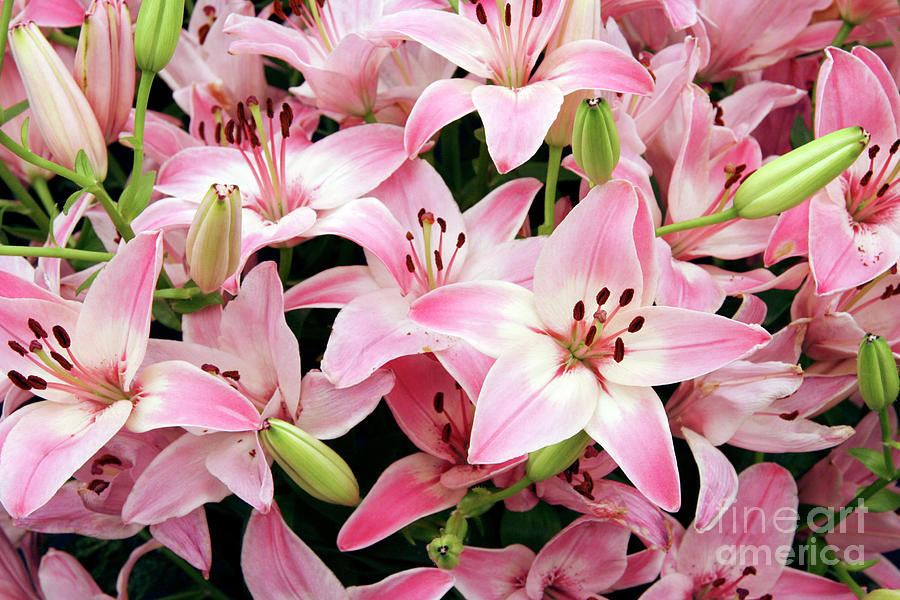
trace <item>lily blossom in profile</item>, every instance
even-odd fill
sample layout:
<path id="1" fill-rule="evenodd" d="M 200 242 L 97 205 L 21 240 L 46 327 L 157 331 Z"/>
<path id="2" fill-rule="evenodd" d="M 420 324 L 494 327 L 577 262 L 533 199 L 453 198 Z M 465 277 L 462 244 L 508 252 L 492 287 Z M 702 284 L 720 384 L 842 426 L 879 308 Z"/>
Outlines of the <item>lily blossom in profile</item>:
<path id="1" fill-rule="evenodd" d="M 497 463 L 569 438 L 583 429 L 603 447 L 640 491 L 664 509 L 676 510 L 681 501 L 672 440 L 664 409 L 651 385 L 669 384 L 705 374 L 744 355 L 770 339 L 764 330 L 719 316 L 682 309 L 651 305 L 657 291 L 654 235 L 649 212 L 629 183 L 616 180 L 594 188 L 549 237 L 538 259 L 534 276 L 534 291 L 503 281 L 466 282 L 437 289 L 413 303 L 410 318 L 433 330 L 460 337 L 482 352 L 496 358 L 478 397 L 468 458 L 475 463 Z"/>

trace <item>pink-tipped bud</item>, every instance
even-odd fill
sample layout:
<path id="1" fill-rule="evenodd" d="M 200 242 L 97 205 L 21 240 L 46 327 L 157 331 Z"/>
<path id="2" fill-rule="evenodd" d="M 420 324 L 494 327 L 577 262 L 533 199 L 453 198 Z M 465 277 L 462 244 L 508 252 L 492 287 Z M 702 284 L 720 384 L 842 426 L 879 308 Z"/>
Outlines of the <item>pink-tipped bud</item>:
<path id="1" fill-rule="evenodd" d="M 191 278 L 204 293 L 210 293 L 218 290 L 226 279 L 235 272 L 239 264 L 241 244 L 241 197 L 238 189 L 235 185 L 213 184 L 203 199 L 190 226 L 186 242 L 186 258 L 189 265 Z"/>
<path id="2" fill-rule="evenodd" d="M 572 144 L 572 134 L 576 115 L 581 102 L 589 98 L 593 95 L 591 90 L 579 90 L 566 95 L 559 113 L 547 133 L 545 140 L 548 145 L 563 148 Z"/>
<path id="3" fill-rule="evenodd" d="M 94 111 L 107 143 L 115 140 L 128 118 L 134 97 L 135 77 L 134 49 L 130 13 L 124 0 L 94 0 L 85 16 L 76 52 L 74 72 L 76 80 Z"/>
<path id="4" fill-rule="evenodd" d="M 38 129 L 54 159 L 63 166 L 74 170 L 78 152 L 83 149 L 98 181 L 105 179 L 107 168 L 107 150 L 102 131 L 88 101 L 63 62 L 34 23 L 25 23 L 13 27 L 9 33 L 9 45 L 23 82 L 32 114 L 30 123 Z"/>

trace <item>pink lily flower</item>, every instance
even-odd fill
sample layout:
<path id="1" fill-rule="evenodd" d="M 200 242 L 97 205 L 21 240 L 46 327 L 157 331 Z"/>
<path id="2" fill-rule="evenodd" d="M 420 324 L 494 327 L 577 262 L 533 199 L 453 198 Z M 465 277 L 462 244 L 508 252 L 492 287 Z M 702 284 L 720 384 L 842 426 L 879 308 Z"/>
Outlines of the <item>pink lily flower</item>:
<path id="1" fill-rule="evenodd" d="M 671 436 L 661 402 L 651 387 L 697 377 L 744 355 L 770 338 L 763 330 L 715 315 L 652 305 L 657 281 L 650 214 L 630 184 L 616 180 L 594 188 L 549 237 L 535 267 L 534 292 L 507 282 L 466 282 L 438 289 L 414 302 L 409 317 L 432 330 L 461 337 L 496 361 L 488 373 L 479 397 L 468 458 L 474 463 L 496 463 L 566 439 L 583 429 L 603 447 L 640 491 L 659 506 L 672 511 L 680 505 L 680 492 Z"/>
<path id="2" fill-rule="evenodd" d="M 785 469 L 772 463 L 761 463 L 747 469 L 739 476 L 739 489 L 736 502 L 725 514 L 716 528 L 701 533 L 694 527 L 689 527 L 663 563 L 662 578 L 641 596 L 641 600 L 690 600 L 700 597 L 711 600 L 729 600 L 733 598 L 765 598 L 769 591 L 786 600 L 808 600 L 811 596 L 833 600 L 851 600 L 856 597 L 845 585 L 799 570 L 784 566 L 794 534 L 798 503 L 796 483 Z"/>
<path id="3" fill-rule="evenodd" d="M 604 600 L 603 593 L 647 583 L 657 576 L 663 554 L 647 550 L 627 555 L 630 531 L 616 522 L 592 517 L 581 517 L 556 534 L 537 554 L 526 547 L 518 544 L 501 549 L 466 547 L 462 553 L 459 566 L 452 571 L 456 587 L 466 600 L 538 600 L 554 598 L 594 598 Z"/>
<path id="4" fill-rule="evenodd" d="M 857 24 L 862 24 L 868 22 L 874 22 L 892 16 L 900 15 L 900 9 L 897 4 L 887 0 L 835 0 L 835 4 L 839 12 L 841 19 L 850 23 Z"/>
<path id="5" fill-rule="evenodd" d="M 525 460 L 524 456 L 496 465 L 471 465 L 467 459 L 467 448 L 475 409 L 468 396 L 437 360 L 423 355 L 413 355 L 395 359 L 387 365 L 397 379 L 394 389 L 386 395 L 386 401 L 402 430 L 423 451 L 396 461 L 385 470 L 361 503 L 343 525 L 337 539 L 338 547 L 344 551 L 360 549 L 377 542 L 416 520 L 456 505 L 473 485 L 485 481 Z"/>
<path id="6" fill-rule="evenodd" d="M 512 0 L 502 15 L 500 2 L 459 3 L 460 14 L 433 10 L 408 10 L 385 17 L 376 26 L 385 37 L 398 36 L 414 40 L 440 54 L 478 78 L 491 80 L 494 85 L 485 85 L 474 79 L 449 79 L 435 82 L 426 88 L 410 114 L 403 141 L 410 157 L 414 157 L 443 126 L 475 110 L 482 118 L 488 150 L 499 172 L 505 173 L 522 164 L 537 151 L 558 114 L 565 95 L 583 89 L 598 89 L 643 94 L 652 90 L 652 80 L 648 72 L 633 58 L 606 43 L 590 39 L 577 40 L 553 49 L 546 48 L 570 0 L 536 1 Z M 538 66 L 538 58 L 546 49 L 546 54 Z"/>
<path id="7" fill-rule="evenodd" d="M 47 502 L 78 468 L 123 427 L 137 433 L 163 427 L 186 426 L 231 431 L 260 426 L 259 414 L 245 398 L 194 366 L 176 360 L 143 365 L 149 332 L 153 292 L 162 261 L 161 237 L 157 234 L 144 234 L 123 247 L 95 279 L 79 311 L 64 301 L 0 298 L 0 328 L 8 341 L 0 354 L 0 366 L 16 386 L 48 400 L 21 407 L 0 423 L 0 501 L 13 517 L 26 516 Z"/>
<path id="8" fill-rule="evenodd" d="M 431 291 L 456 282 L 496 278 L 529 286 L 534 264 L 543 239 L 514 240 L 541 182 L 530 178 L 516 179 L 496 189 L 463 214 L 437 171 L 421 159 L 406 164 L 371 194 L 381 201 L 369 197 L 349 203 L 316 224 L 309 234 L 335 233 L 355 241 L 367 250 L 368 266 L 339 267 L 325 271 L 295 286 L 285 294 L 285 309 L 316 307 L 341 307 L 322 360 L 322 369 L 339 388 L 358 383 L 391 359 L 410 354 L 434 352 L 471 395 L 478 394 L 464 381 L 472 376 L 464 365 L 452 366 L 462 360 L 441 353 L 457 343 L 455 339 L 435 333 L 408 318 L 410 303 Z M 472 360 L 480 360 L 473 351 L 459 350 Z"/>
<path id="9" fill-rule="evenodd" d="M 783 214 L 772 236 L 766 255 L 767 263 L 808 251 L 818 294 L 847 290 L 868 281 L 890 269 L 900 258 L 900 195 L 894 187 L 898 177 L 897 151 L 900 146 L 900 98 L 895 81 L 879 57 L 864 47 L 857 47 L 850 53 L 828 47 L 816 86 L 816 108 L 814 131 L 819 137 L 851 123 L 864 127 L 872 135 L 870 149 L 842 175 L 806 203 Z M 868 92 L 862 96 L 851 93 L 858 88 Z"/>
<path id="10" fill-rule="evenodd" d="M 245 532 L 241 556 L 241 566 L 246 584 L 255 600 L 276 600 L 284 598 L 295 598 L 299 600 L 378 600 L 388 598 L 395 600 L 438 600 L 453 587 L 453 578 L 449 573 L 435 568 L 419 568 L 402 571 L 372 585 L 344 587 L 333 573 L 285 523 L 277 506 L 273 504 L 271 512 L 264 514 L 254 511 L 251 515 Z"/>

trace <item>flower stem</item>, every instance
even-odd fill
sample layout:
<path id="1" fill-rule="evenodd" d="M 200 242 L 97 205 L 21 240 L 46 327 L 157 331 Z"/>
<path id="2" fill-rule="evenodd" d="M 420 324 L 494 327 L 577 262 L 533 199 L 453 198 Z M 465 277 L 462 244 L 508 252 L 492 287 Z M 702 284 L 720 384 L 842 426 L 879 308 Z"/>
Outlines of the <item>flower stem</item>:
<path id="1" fill-rule="evenodd" d="M 205 295 L 200 288 L 165 288 L 163 289 L 158 289 L 154 291 L 154 299 L 164 299 L 185 300 L 200 296 Z"/>
<path id="2" fill-rule="evenodd" d="M 0 245 L 0 255 L 5 256 L 53 257 L 74 260 L 82 260 L 94 262 L 103 262 L 111 260 L 114 256 L 112 253 L 66 248 L 34 246 L 22 246 Z"/>
<path id="3" fill-rule="evenodd" d="M 733 207 L 726 210 L 711 214 L 663 226 L 656 229 L 656 236 L 661 237 L 673 233 L 699 227 L 722 223 L 739 217 L 738 213 L 736 208 Z"/>
<path id="4" fill-rule="evenodd" d="M 7 37 L 6 33 L 9 29 L 14 0 L 2 0 L 2 10 L 0 10 L 0 30 L 3 34 L 0 38 L 0 57 L 4 57 L 7 43 Z M 2 73 L 3 60 L 0 60 L 0 73 Z"/>
<path id="5" fill-rule="evenodd" d="M 478 514 L 482 514 L 487 508 L 498 502 L 514 495 L 521 491 L 533 483 L 531 479 L 525 476 L 512 485 L 508 487 L 489 494 L 467 506 L 463 516 Z"/>
<path id="6" fill-rule="evenodd" d="M 556 190 L 563 148 L 561 146 L 549 145 L 549 152 L 544 199 L 544 222 L 538 229 L 538 233 L 542 235 L 548 235 L 553 232 L 555 225 L 555 210 Z"/>
<path id="7" fill-rule="evenodd" d="M 41 177 L 36 177 L 32 183 L 32 185 L 35 190 L 51 220 L 59 214 L 57 207 L 50 191 L 47 185 L 47 181 Z"/>
<path id="8" fill-rule="evenodd" d="M 10 189 L 15 197 L 20 201 L 27 211 L 32 220 L 45 235 L 49 233 L 49 219 L 40 207 L 36 201 L 18 179 L 10 170 L 5 163 L 0 162 L 0 178 Z"/>
<path id="9" fill-rule="evenodd" d="M 890 425 L 889 416 L 887 406 L 878 412 L 881 427 L 883 451 L 884 455 L 885 466 L 889 473 L 893 473 L 895 469 L 892 453 Z"/>
<path id="10" fill-rule="evenodd" d="M 146 113 L 150 92 L 156 73 L 148 71 L 142 71 L 139 84 L 135 107 L 134 124 L 134 138 L 132 143 L 134 154 L 134 158 L 131 178 L 132 182 L 136 181 L 140 176 L 143 168 L 144 148 L 144 134 Z"/>
<path id="11" fill-rule="evenodd" d="M 846 39 L 855 26 L 854 24 L 846 21 L 844 21 L 841 26 L 835 37 L 830 44 L 830 46 L 841 47 L 844 43 Z"/>
<path id="12" fill-rule="evenodd" d="M 838 579 L 848 587 L 857 598 L 863 598 L 866 594 L 864 590 L 853 579 L 843 562 L 838 562 L 834 567 L 835 573 Z"/>
<path id="13" fill-rule="evenodd" d="M 364 121 L 367 123 L 371 124 L 373 123 L 377 123 L 377 120 L 372 110 L 368 110 L 363 116 Z"/>
<path id="14" fill-rule="evenodd" d="M 293 248 L 282 247 L 279 252 L 280 256 L 278 271 L 281 281 L 286 284 L 290 275 L 292 265 L 293 253 Z"/>
<path id="15" fill-rule="evenodd" d="M 15 104 L 10 107 L 3 110 L 0 116 L 0 125 L 4 124 L 28 109 L 29 105 L 28 100 L 23 100 Z"/>

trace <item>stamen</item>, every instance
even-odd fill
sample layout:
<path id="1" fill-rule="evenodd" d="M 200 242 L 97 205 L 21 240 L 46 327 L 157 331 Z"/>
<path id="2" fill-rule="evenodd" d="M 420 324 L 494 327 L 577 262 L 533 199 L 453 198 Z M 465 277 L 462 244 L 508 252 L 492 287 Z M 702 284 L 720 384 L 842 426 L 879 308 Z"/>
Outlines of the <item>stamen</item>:
<path id="1" fill-rule="evenodd" d="M 643 326 L 646 320 L 641 316 L 636 316 L 630 323 L 628 327 L 628 331 L 633 333 L 639 331 Z"/>
<path id="2" fill-rule="evenodd" d="M 443 218 L 439 217 L 436 220 L 436 222 L 440 228 L 442 233 L 445 233 L 447 228 L 446 222 Z"/>
<path id="3" fill-rule="evenodd" d="M 887 192 L 890 187 L 890 184 L 886 183 L 881 186 L 881 187 L 876 194 L 876 197 L 881 197 Z"/>
<path id="4" fill-rule="evenodd" d="M 880 297 L 881 300 L 884 300 L 890 297 L 893 293 L 894 292 L 893 285 L 891 284 L 886 287 L 884 291 Z"/>
<path id="5" fill-rule="evenodd" d="M 620 363 L 624 359 L 624 355 L 625 349 L 624 343 L 620 337 L 617 337 L 615 341 L 613 359 L 614 357 L 615 362 Z"/>
<path id="6" fill-rule="evenodd" d="M 443 264 L 440 252 L 439 250 L 435 250 L 434 253 L 434 260 L 436 268 L 439 272 L 443 270 Z"/>
<path id="7" fill-rule="evenodd" d="M 222 143 L 223 137 L 223 126 L 221 122 L 217 122 L 215 129 L 215 139 L 217 143 Z"/>
<path id="8" fill-rule="evenodd" d="M 408 270 L 411 274 L 415 272 L 415 267 L 413 261 L 413 259 L 411 255 L 407 254 L 406 257 L 406 266 Z"/>
<path id="9" fill-rule="evenodd" d="M 880 150 L 880 146 L 876 144 L 870 147 L 868 151 L 868 156 L 870 160 L 873 160 Z"/>
<path id="10" fill-rule="evenodd" d="M 746 566 L 742 572 L 742 576 L 756 575 L 757 573 L 757 569 L 753 566 Z"/>
<path id="11" fill-rule="evenodd" d="M 99 495 L 111 484 L 106 481 L 99 479 L 94 479 L 87 485 L 87 489 Z"/>
<path id="12" fill-rule="evenodd" d="M 594 324 L 589 329 L 585 338 L 585 345 L 590 346 L 593 342 L 597 332 L 597 328 Z"/>
<path id="13" fill-rule="evenodd" d="M 749 590 L 742 588 L 737 588 L 735 591 L 736 595 L 738 596 L 738 600 L 746 600 L 749 594 Z"/>
<path id="14" fill-rule="evenodd" d="M 224 130 L 225 138 L 229 144 L 235 144 L 235 134 L 234 136 L 235 128 L 235 123 L 233 120 L 229 120 L 226 125 Z M 238 132 L 240 135 L 240 128 Z"/>
<path id="15" fill-rule="evenodd" d="M 573 309 L 573 317 L 576 321 L 580 321 L 584 318 L 585 312 L 585 307 L 583 301 L 579 300 L 575 305 Z"/>
<path id="16" fill-rule="evenodd" d="M 34 318 L 28 318 L 28 326 L 29 328 L 37 338 L 46 339 L 48 335 L 41 325 Z"/>
<path id="17" fill-rule="evenodd" d="M 267 98 L 266 101 L 266 113 L 268 118 L 270 119 L 274 118 L 274 110 L 273 103 L 271 99 L 272 98 Z"/>
<path id="18" fill-rule="evenodd" d="M 532 9 L 532 18 L 536 18 L 540 16 L 542 12 L 542 0 L 533 0 Z"/>
<path id="19" fill-rule="evenodd" d="M 505 23 L 506 27 L 510 27 L 511 25 L 511 7 L 509 3 L 507 3 L 505 7 L 504 17 L 505 19 Z"/>
<path id="20" fill-rule="evenodd" d="M 198 134 L 200 138 L 201 139 L 202 139 L 204 143 L 207 143 L 207 141 L 205 133 L 205 121 L 200 121 L 198 125 Z"/>
<path id="21" fill-rule="evenodd" d="M 874 173 L 870 168 L 863 176 L 860 180 L 859 183 L 861 187 L 863 187 L 867 186 L 871 179 Z"/>
<path id="22" fill-rule="evenodd" d="M 56 351 L 51 351 L 50 355 L 64 370 L 69 371 L 73 369 L 73 365 L 64 357 Z"/>
<path id="23" fill-rule="evenodd" d="M 222 377 L 234 380 L 235 381 L 239 381 L 240 377 L 238 370 L 230 370 L 228 371 L 224 371 L 221 373 Z"/>
<path id="24" fill-rule="evenodd" d="M 898 149 L 900 149 L 900 139 L 896 139 L 892 144 L 889 149 L 889 153 L 893 155 L 893 154 L 897 153 Z"/>
<path id="25" fill-rule="evenodd" d="M 597 294 L 596 299 L 599 308 L 609 299 L 610 295 L 610 290 L 606 287 L 605 287 Z"/>
<path id="26" fill-rule="evenodd" d="M 462 247 L 466 240 L 466 237 L 464 233 L 460 233 L 458 236 L 456 246 L 458 249 Z"/>
<path id="27" fill-rule="evenodd" d="M 442 441 L 446 443 L 450 440 L 452 429 L 451 425 L 448 423 L 443 426 L 441 436 Z"/>
<path id="28" fill-rule="evenodd" d="M 8 377 L 12 382 L 15 386 L 23 390 L 27 391 L 31 390 L 32 386 L 26 377 L 17 371 L 12 370 L 7 373 Z"/>
<path id="29" fill-rule="evenodd" d="M 213 375 L 219 375 L 220 370 L 217 366 L 207 363 L 201 364 L 201 370 L 202 370 Z"/>
<path id="30" fill-rule="evenodd" d="M 630 288 L 624 290 L 621 295 L 619 301 L 619 306 L 624 307 L 632 301 L 634 294 L 634 289 Z"/>
<path id="31" fill-rule="evenodd" d="M 435 412 L 439 413 L 443 413 L 444 397 L 443 392 L 437 392 L 434 397 L 433 404 Z"/>
<path id="32" fill-rule="evenodd" d="M 52 328 L 52 332 L 56 340 L 62 348 L 66 349 L 70 347 L 71 343 L 71 339 L 66 330 L 62 326 L 58 325 L 54 325 Z"/>
<path id="33" fill-rule="evenodd" d="M 487 19 L 485 11 L 482 5 L 480 3 L 476 5 L 476 17 L 480 24 L 485 25 L 487 24 Z"/>
<path id="34" fill-rule="evenodd" d="M 281 0 L 275 0 L 272 4 L 272 11 L 279 19 L 283 21 L 287 20 L 287 16 L 284 12 L 282 5 Z"/>
<path id="35" fill-rule="evenodd" d="M 8 344 L 10 348 L 21 356 L 25 356 L 28 352 L 23 346 L 14 340 L 9 340 Z"/>
<path id="36" fill-rule="evenodd" d="M 718 578 L 712 582 L 712 586 L 715 587 L 719 587 L 725 584 L 727 580 L 723 577 Z"/>
<path id="37" fill-rule="evenodd" d="M 799 410 L 795 410 L 789 413 L 783 413 L 779 415 L 779 419 L 780 418 L 787 421 L 792 421 L 796 419 L 799 415 Z"/>
<path id="38" fill-rule="evenodd" d="M 34 352 L 39 352 L 43 350 L 43 346 L 42 345 L 38 340 L 32 340 L 29 345 L 29 351 Z"/>
<path id="39" fill-rule="evenodd" d="M 26 379 L 32 388 L 39 390 L 43 390 L 47 388 L 47 381 L 35 375 L 31 375 Z"/>

